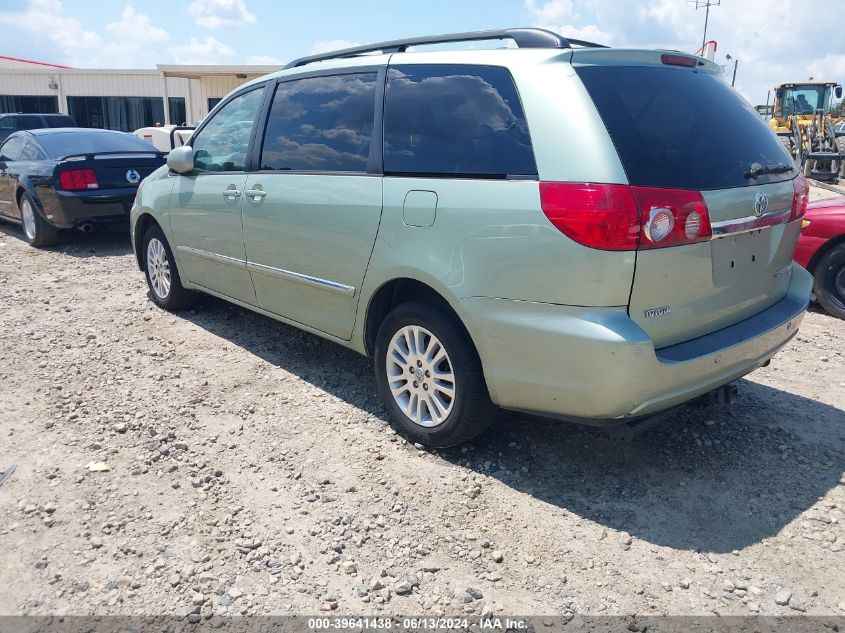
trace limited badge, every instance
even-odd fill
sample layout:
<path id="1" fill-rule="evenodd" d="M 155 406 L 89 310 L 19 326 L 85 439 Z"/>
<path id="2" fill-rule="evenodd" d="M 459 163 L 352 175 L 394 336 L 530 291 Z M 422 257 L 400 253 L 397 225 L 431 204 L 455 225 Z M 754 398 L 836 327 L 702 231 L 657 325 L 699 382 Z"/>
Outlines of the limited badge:
<path id="1" fill-rule="evenodd" d="M 664 306 L 644 310 L 644 314 L 645 318 L 650 318 L 668 315 L 671 313 L 671 308 L 668 306 Z"/>

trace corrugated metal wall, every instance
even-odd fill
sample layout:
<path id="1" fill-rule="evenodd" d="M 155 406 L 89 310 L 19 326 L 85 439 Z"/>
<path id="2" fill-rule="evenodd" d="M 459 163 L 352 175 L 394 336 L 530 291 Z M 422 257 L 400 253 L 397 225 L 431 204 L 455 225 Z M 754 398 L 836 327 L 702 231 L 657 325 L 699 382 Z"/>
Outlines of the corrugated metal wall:
<path id="1" fill-rule="evenodd" d="M 249 75 L 245 78 L 239 78 L 235 76 L 204 76 L 195 84 L 191 85 L 191 102 L 189 109 L 193 120 L 199 120 L 208 115 L 208 99 L 225 97 L 230 92 L 239 86 L 262 75 Z"/>
<path id="2" fill-rule="evenodd" d="M 51 80 L 51 75 L 39 73 L 38 74 L 1 72 L 0 75 L 0 94 L 7 95 L 57 95 L 58 90 L 49 88 Z"/>
<path id="3" fill-rule="evenodd" d="M 0 72 L 0 95 L 53 95 L 58 97 L 60 112 L 67 113 L 66 96 L 120 96 L 165 97 L 164 77 L 159 71 L 87 72 L 83 70 L 41 69 L 31 71 L 17 66 Z M 167 77 L 166 97 L 185 97 L 188 120 L 197 121 L 208 116 L 208 98 L 222 98 L 238 86 L 260 75 L 250 75 L 245 78 L 230 76 L 204 76 L 199 79 Z"/>

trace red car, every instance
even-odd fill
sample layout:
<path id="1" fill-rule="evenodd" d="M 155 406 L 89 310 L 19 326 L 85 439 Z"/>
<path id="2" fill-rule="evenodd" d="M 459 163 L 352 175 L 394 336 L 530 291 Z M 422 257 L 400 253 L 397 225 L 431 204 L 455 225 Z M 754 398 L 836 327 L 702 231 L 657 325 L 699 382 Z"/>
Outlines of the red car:
<path id="1" fill-rule="evenodd" d="M 845 196 L 810 202 L 802 224 L 802 230 L 794 256 L 794 260 L 815 276 L 814 291 L 817 301 L 832 315 L 845 319 Z"/>

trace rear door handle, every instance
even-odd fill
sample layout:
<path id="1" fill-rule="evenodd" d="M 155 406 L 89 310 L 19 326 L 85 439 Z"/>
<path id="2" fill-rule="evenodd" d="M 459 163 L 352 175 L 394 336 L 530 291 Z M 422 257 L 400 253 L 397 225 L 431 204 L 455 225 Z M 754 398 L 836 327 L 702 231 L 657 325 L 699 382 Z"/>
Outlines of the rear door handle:
<path id="1" fill-rule="evenodd" d="M 250 189 L 246 191 L 246 196 L 257 202 L 258 201 L 263 198 L 266 197 L 267 193 L 264 189 Z"/>
<path id="2" fill-rule="evenodd" d="M 222 192 L 223 198 L 235 198 L 240 197 L 242 192 L 235 188 L 228 188 Z"/>

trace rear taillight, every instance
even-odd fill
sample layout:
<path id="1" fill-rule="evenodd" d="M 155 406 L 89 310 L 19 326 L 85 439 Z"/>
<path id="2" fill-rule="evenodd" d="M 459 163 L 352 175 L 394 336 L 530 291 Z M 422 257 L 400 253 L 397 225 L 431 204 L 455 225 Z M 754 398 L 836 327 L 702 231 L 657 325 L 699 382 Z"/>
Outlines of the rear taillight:
<path id="1" fill-rule="evenodd" d="M 82 190 L 98 188 L 98 183 L 94 171 L 90 169 L 76 169 L 59 172 L 59 183 L 62 188 L 68 190 Z"/>
<path id="2" fill-rule="evenodd" d="M 807 209 L 808 203 L 809 186 L 806 179 L 802 173 L 792 180 L 794 190 L 790 217 L 789 221 L 797 220 L 805 215 Z"/>
<path id="3" fill-rule="evenodd" d="M 560 183 L 540 182 L 541 207 L 544 213 L 554 226 L 573 240 L 585 246 L 605 250 L 636 250 L 639 234 L 639 211 L 630 189 L 627 185 L 575 183 Z"/>
<path id="4" fill-rule="evenodd" d="M 639 249 L 652 249 L 700 242 L 711 239 L 711 229 L 708 209 L 699 191 L 664 189 L 641 187 L 631 187 L 641 212 L 642 234 Z"/>
<path id="5" fill-rule="evenodd" d="M 663 189 L 612 184 L 562 183 L 540 183 L 541 206 L 544 213 L 556 228 L 575 241 L 589 247 L 604 250 L 625 250 L 650 249 L 689 244 L 707 240 L 712 236 L 708 209 L 699 191 Z"/>

